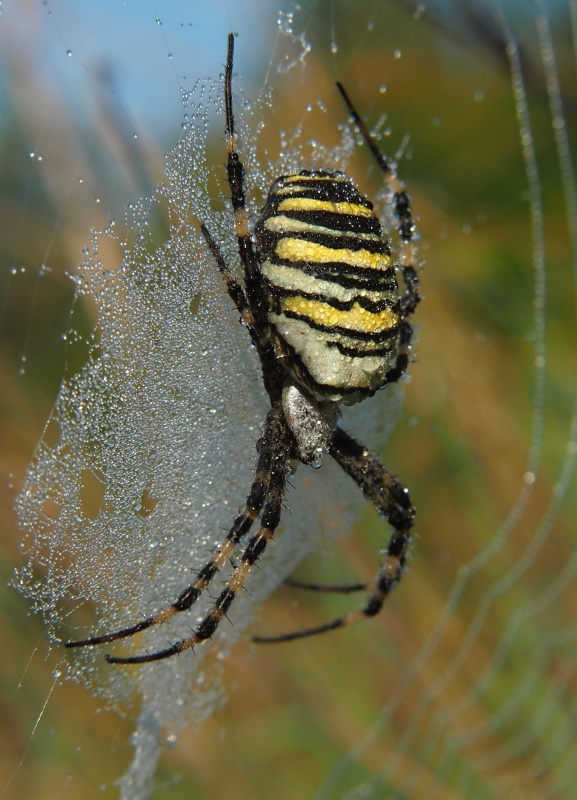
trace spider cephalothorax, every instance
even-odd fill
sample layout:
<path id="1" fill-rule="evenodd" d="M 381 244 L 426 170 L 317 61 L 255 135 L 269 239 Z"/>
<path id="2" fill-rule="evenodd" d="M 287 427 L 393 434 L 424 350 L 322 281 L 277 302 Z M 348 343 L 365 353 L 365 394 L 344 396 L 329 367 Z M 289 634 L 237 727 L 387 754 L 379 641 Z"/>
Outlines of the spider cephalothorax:
<path id="1" fill-rule="evenodd" d="M 229 35 L 225 82 L 227 168 L 239 254 L 245 275 L 241 285 L 233 276 L 216 241 L 204 224 L 200 228 L 224 279 L 229 294 L 247 328 L 260 359 L 263 381 L 271 405 L 257 447 L 258 455 L 255 476 L 244 506 L 221 545 L 172 605 L 118 632 L 67 643 L 68 647 L 94 645 L 126 638 L 191 608 L 247 536 L 258 518 L 261 526 L 248 540 L 227 584 L 194 632 L 164 649 L 139 656 L 106 658 L 112 663 L 142 663 L 170 657 L 210 638 L 246 581 L 247 575 L 278 528 L 291 462 L 295 459 L 315 467 L 328 452 L 357 484 L 393 528 L 382 565 L 371 582 L 355 586 L 323 587 L 307 584 L 307 588 L 341 591 L 366 590 L 369 596 L 361 608 L 318 627 L 267 638 L 255 637 L 260 642 L 285 641 L 331 630 L 375 615 L 401 577 L 410 543 L 414 512 L 406 489 L 364 448 L 338 426 L 339 404 L 360 402 L 404 374 L 409 362 L 412 329 L 408 321 L 420 299 L 412 245 L 413 225 L 409 200 L 340 84 L 336 84 L 360 133 L 379 164 L 392 195 L 402 247 L 399 264 L 393 264 L 389 244 L 371 204 L 342 173 L 317 170 L 282 176 L 274 182 L 255 228 L 254 244 L 248 222 L 244 186 L 244 170 L 237 151 L 232 100 L 233 34 Z M 406 290 L 400 294 L 396 274 L 401 271 Z"/>

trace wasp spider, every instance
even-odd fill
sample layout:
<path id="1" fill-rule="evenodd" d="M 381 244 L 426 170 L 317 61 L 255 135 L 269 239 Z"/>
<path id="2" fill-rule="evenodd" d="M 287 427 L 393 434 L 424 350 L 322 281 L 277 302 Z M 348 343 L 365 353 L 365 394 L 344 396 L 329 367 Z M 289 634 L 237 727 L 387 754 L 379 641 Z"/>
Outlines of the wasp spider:
<path id="1" fill-rule="evenodd" d="M 402 248 L 399 265 L 393 263 L 388 242 L 371 205 L 342 173 L 319 170 L 283 176 L 273 183 L 252 237 L 247 218 L 243 167 L 237 151 L 232 100 L 232 83 L 234 36 L 229 34 L 225 82 L 227 173 L 244 282 L 240 284 L 233 276 L 217 243 L 205 225 L 200 228 L 260 358 L 264 386 L 271 404 L 259 441 L 256 473 L 244 507 L 218 549 L 173 603 L 148 618 L 117 632 L 67 643 L 68 647 L 96 645 L 126 638 L 190 609 L 260 519 L 260 526 L 248 541 L 229 581 L 194 632 L 162 650 L 132 657 L 107 656 L 108 662 L 133 664 L 160 660 L 180 653 L 211 638 L 278 527 L 292 460 L 315 466 L 329 452 L 393 528 L 382 564 L 374 578 L 365 585 L 331 587 L 292 583 L 307 588 L 347 592 L 366 588 L 369 597 L 361 608 L 317 627 L 255 640 L 261 642 L 286 641 L 339 628 L 377 614 L 403 574 L 415 514 L 406 489 L 366 449 L 338 426 L 339 406 L 363 400 L 404 375 L 409 362 L 412 330 L 408 320 L 420 300 L 413 248 L 413 225 L 409 199 L 384 159 L 341 84 L 336 84 L 355 124 L 378 163 L 392 195 Z M 396 278 L 401 271 L 406 290 L 400 294 Z"/>

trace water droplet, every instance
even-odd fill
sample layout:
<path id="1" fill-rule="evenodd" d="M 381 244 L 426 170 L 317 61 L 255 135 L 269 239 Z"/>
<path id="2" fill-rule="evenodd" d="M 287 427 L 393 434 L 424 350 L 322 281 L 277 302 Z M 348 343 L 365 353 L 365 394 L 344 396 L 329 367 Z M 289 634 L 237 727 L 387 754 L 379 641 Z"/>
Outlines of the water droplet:
<path id="1" fill-rule="evenodd" d="M 320 469 L 323 464 L 323 457 L 324 453 L 323 448 L 319 447 L 315 450 L 315 455 L 311 463 L 311 467 L 314 469 Z"/>

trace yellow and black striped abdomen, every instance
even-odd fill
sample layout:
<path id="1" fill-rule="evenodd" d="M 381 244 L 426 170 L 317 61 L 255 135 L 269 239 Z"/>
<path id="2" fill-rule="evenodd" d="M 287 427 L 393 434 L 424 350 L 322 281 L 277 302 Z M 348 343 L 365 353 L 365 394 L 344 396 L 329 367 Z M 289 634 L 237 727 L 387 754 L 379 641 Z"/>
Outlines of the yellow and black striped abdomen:
<path id="1" fill-rule="evenodd" d="M 258 256 L 267 291 L 268 317 L 279 356 L 294 379 L 318 400 L 355 402 L 373 393 L 385 383 L 387 372 L 395 366 L 400 317 L 398 288 L 389 248 L 371 203 L 358 192 L 342 173 L 304 172 L 282 177 L 273 184 L 256 228 Z"/>

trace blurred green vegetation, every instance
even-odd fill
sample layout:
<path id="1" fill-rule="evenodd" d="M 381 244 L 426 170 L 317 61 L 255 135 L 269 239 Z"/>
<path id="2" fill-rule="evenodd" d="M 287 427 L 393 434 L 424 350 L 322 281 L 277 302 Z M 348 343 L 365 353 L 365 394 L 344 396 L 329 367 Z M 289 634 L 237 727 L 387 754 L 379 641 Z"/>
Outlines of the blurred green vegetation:
<path id="1" fill-rule="evenodd" d="M 515 527 L 501 537 L 502 526 L 523 487 L 532 439 L 534 388 L 532 235 L 527 185 L 507 63 L 489 38 L 459 15 L 415 17 L 410 3 L 311 3 L 305 32 L 313 48 L 306 61 L 306 80 L 330 110 L 314 138 L 329 144 L 345 114 L 330 88 L 338 77 L 372 126 L 385 111 L 391 133 L 381 141 L 384 152 L 394 153 L 408 131 L 411 140 L 398 168 L 411 193 L 419 226 L 425 300 L 418 312 L 416 358 L 405 391 L 405 412 L 382 458 L 409 487 L 418 509 L 418 533 L 408 574 L 380 618 L 351 631 L 277 647 L 257 648 L 246 641 L 237 646 L 226 669 L 228 704 L 198 730 L 187 730 L 162 760 L 154 798 L 309 798 L 332 776 L 322 797 L 430 798 L 569 797 L 575 781 L 576 591 L 570 579 L 548 606 L 545 602 L 574 556 L 577 495 L 569 490 L 538 555 L 509 587 L 499 587 L 531 549 L 542 517 L 547 511 L 567 447 L 577 367 L 575 299 L 569 233 L 540 56 L 529 23 L 524 29 L 522 57 L 543 188 L 548 273 L 545 420 L 539 472 Z M 148 146 L 124 160 L 125 150 L 108 147 L 113 131 L 88 132 L 70 117 L 48 74 L 32 92 L 41 67 L 28 52 L 28 74 L 17 73 L 21 57 L 3 52 L 5 83 L 10 95 L 0 138 L 1 377 L 0 453 L 5 479 L 2 484 L 1 597 L 3 646 L 0 787 L 9 798 L 112 797 L 129 760 L 131 721 L 106 711 L 83 689 L 70 685 L 52 687 L 58 657 L 48 651 L 41 619 L 27 616 L 25 604 L 7 584 L 20 557 L 13 502 L 64 374 L 75 366 L 62 336 L 71 326 L 85 336 L 93 325 L 92 308 L 73 302 L 72 273 L 92 228 L 107 224 L 106 208 L 118 208 L 153 185 L 161 173 L 162 154 Z M 302 566 L 299 576 L 329 582 L 371 575 L 388 531 L 369 508 L 355 531 Z M 350 599 L 303 596 L 283 588 L 265 607 L 255 625 L 281 631 L 328 619 L 350 605 Z M 298 69 L 276 77 L 266 145 L 274 153 L 280 128 L 290 130 L 302 117 Z M 574 126 L 576 74 L 562 13 L 553 19 L 569 129 Z M 450 608 L 444 629 L 437 629 L 456 577 L 492 544 L 495 551 L 471 571 L 459 602 Z M 379 174 L 361 150 L 350 168 L 369 197 L 379 190 Z M 34 134 L 40 118 L 53 129 L 45 170 L 34 163 Z M 472 631 L 481 602 L 491 588 L 494 598 L 462 663 L 455 658 Z M 80 162 L 89 190 L 78 186 L 62 165 Z M 216 139 L 208 163 L 223 163 L 223 143 Z M 377 718 L 395 690 L 397 700 L 381 727 Z M 417 656 L 435 630 L 440 633 L 426 658 Z M 372 795 L 353 792 L 364 780 L 372 780 Z M 496 653 L 498 657 L 491 679 L 482 680 Z M 364 740 L 367 744 L 357 757 L 345 758 Z M 330 55 L 331 40 L 338 41 L 338 55 Z M 521 691 L 518 705 L 507 705 Z"/>

